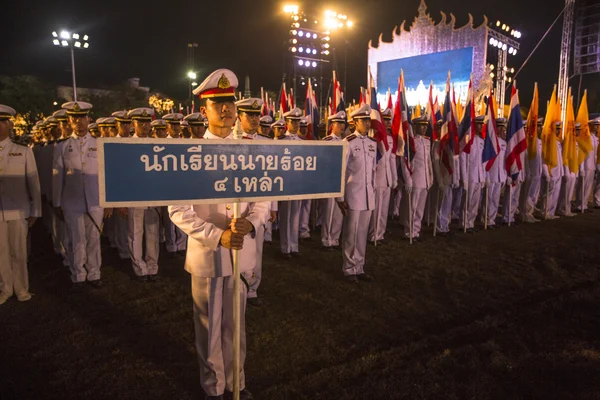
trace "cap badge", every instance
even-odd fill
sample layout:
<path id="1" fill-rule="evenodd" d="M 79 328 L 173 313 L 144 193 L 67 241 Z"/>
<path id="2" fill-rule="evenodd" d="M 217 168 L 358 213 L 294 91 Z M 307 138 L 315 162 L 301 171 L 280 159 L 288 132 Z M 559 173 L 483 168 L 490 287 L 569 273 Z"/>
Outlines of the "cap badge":
<path id="1" fill-rule="evenodd" d="M 221 89 L 226 89 L 230 88 L 230 83 L 224 73 L 223 73 L 221 77 L 218 82 L 218 88 Z"/>
<path id="2" fill-rule="evenodd" d="M 257 109 L 258 108 L 258 104 L 256 100 L 255 100 L 252 105 L 253 110 L 254 109 Z"/>
<path id="3" fill-rule="evenodd" d="M 145 116 L 144 117 L 148 115 L 146 110 L 144 109 L 142 112 L 141 116 Z"/>
<path id="4" fill-rule="evenodd" d="M 76 102 L 74 105 L 73 109 L 76 113 L 77 112 L 81 111 L 81 109 L 78 103 Z"/>

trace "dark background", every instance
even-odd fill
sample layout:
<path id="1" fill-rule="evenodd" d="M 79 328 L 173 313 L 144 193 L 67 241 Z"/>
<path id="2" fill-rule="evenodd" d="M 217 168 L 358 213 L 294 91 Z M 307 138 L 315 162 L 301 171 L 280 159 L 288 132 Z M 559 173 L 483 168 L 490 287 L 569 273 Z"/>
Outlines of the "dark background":
<path id="1" fill-rule="evenodd" d="M 66 29 L 90 36 L 90 49 L 76 52 L 77 85 L 83 87 L 106 87 L 120 83 L 131 77 L 141 77 L 140 84 L 165 93 L 177 99 L 187 98 L 186 56 L 187 42 L 197 42 L 196 67 L 199 83 L 212 70 L 223 67 L 230 68 L 238 75 L 243 89 L 243 76 L 249 75 L 254 93 L 262 86 L 269 90 L 278 91 L 282 77 L 282 43 L 287 37 L 289 19 L 282 11 L 283 1 L 200 1 L 180 2 L 93 0 L 59 0 L 8 2 L 3 5 L 3 22 L 0 26 L 4 40 L 0 62 L 0 75 L 32 74 L 57 84 L 71 85 L 70 58 L 67 49 L 53 46 L 51 32 Z M 341 49 L 342 35 L 349 43 L 347 68 L 347 99 L 358 98 L 358 87 L 366 85 L 367 46 L 370 39 L 376 44 L 381 31 L 384 40 L 391 41 L 391 31 L 405 19 L 410 24 L 418 14 L 419 1 L 380 0 L 376 1 L 301 2 L 301 8 L 320 17 L 327 7 L 346 14 L 356 23 L 351 30 L 336 32 L 332 35 L 333 45 Z M 481 25 L 486 14 L 491 22 L 498 19 L 523 32 L 521 50 L 516 57 L 509 56 L 509 66 L 518 69 L 564 6 L 561 0 L 540 1 L 524 0 L 509 0 L 491 3 L 472 0 L 454 1 L 428 0 L 428 11 L 437 23 L 440 19 L 439 10 L 456 15 L 458 28 L 468 22 L 468 12 L 474 16 L 475 26 Z M 562 26 L 562 17 L 518 77 L 522 103 L 529 105 L 534 80 L 539 83 L 542 108 L 557 80 Z M 596 76 L 585 76 L 582 86 L 590 85 Z M 571 82 L 576 94 L 580 77 L 575 77 Z M 594 113 L 594 97 L 592 93 L 589 110 Z M 343 59 L 338 56 L 338 65 L 343 66 Z"/>

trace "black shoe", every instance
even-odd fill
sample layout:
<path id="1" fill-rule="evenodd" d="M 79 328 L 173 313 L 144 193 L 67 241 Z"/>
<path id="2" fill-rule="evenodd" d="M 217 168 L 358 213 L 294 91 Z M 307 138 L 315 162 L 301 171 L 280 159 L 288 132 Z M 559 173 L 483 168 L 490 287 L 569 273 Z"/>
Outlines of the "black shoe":
<path id="1" fill-rule="evenodd" d="M 154 275 L 149 275 L 147 276 L 147 280 L 150 282 L 159 282 L 161 280 L 160 276 L 157 275 L 159 274 L 152 274 Z"/>
<path id="2" fill-rule="evenodd" d="M 595 213 L 590 209 L 586 208 L 584 211 L 584 213 L 593 213 L 591 214 Z"/>
<path id="3" fill-rule="evenodd" d="M 383 241 L 375 241 L 371 242 L 373 244 L 371 245 L 377 246 L 375 247 L 381 246 L 385 244 Z"/>
<path id="4" fill-rule="evenodd" d="M 306 242 L 313 242 L 312 236 L 311 238 L 310 236 L 306 238 L 301 238 L 301 241 Z"/>
<path id="5" fill-rule="evenodd" d="M 425 239 L 424 239 L 419 236 L 413 238 L 413 242 L 416 242 L 421 243 L 425 241 Z"/>
<path id="6" fill-rule="evenodd" d="M 72 289 L 76 291 L 80 291 L 84 289 L 85 285 L 85 282 L 76 282 L 72 283 Z"/>
<path id="7" fill-rule="evenodd" d="M 291 256 L 294 257 L 296 257 L 297 258 L 302 256 L 303 255 L 299 252 L 291 252 Z"/>
<path id="8" fill-rule="evenodd" d="M 93 280 L 88 282 L 95 288 L 101 288 L 103 284 L 101 280 L 102 279 L 96 279 L 98 280 Z"/>
<path id="9" fill-rule="evenodd" d="M 361 273 L 363 274 L 358 274 L 356 277 L 358 280 L 366 282 L 373 282 L 374 280 L 375 279 L 371 276 L 365 273 Z"/>
<path id="10" fill-rule="evenodd" d="M 137 282 L 143 283 L 147 282 L 148 278 L 146 275 L 142 275 L 144 276 L 136 276 L 135 279 Z"/>
<path id="11" fill-rule="evenodd" d="M 475 228 L 468 228 L 466 231 L 466 233 L 471 234 L 476 233 L 476 232 Z"/>
<path id="12" fill-rule="evenodd" d="M 358 283 L 358 279 L 356 275 L 348 275 L 344 277 L 347 282 L 356 284 Z"/>
<path id="13" fill-rule="evenodd" d="M 240 390 L 240 394 L 239 399 L 242 400 L 252 400 L 254 399 L 253 395 L 246 389 Z M 233 393 L 226 390 L 223 396 L 223 400 L 232 400 L 233 398 Z"/>
<path id="14" fill-rule="evenodd" d="M 265 244 L 270 245 L 272 244 L 272 241 L 264 241 Z"/>
<path id="15" fill-rule="evenodd" d="M 331 252 L 335 251 L 334 247 L 332 246 L 323 246 L 322 245 L 321 250 L 327 252 Z"/>
<path id="16" fill-rule="evenodd" d="M 281 254 L 284 259 L 288 259 L 292 258 L 292 255 L 289 253 L 281 253 Z"/>
<path id="17" fill-rule="evenodd" d="M 255 307 L 262 307 L 263 303 L 259 298 L 255 297 L 256 298 L 248 298 L 247 300 L 247 304 L 248 304 Z"/>
<path id="18" fill-rule="evenodd" d="M 170 259 L 175 259 L 177 254 L 177 252 L 173 251 L 174 252 L 167 251 L 167 257 Z"/>

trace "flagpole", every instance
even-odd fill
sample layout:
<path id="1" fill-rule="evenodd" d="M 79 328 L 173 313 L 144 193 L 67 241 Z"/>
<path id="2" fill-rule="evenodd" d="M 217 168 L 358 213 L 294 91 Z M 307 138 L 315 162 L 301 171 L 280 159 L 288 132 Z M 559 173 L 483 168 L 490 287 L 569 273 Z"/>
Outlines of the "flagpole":
<path id="1" fill-rule="evenodd" d="M 545 205 L 545 214 L 544 219 L 547 220 L 548 218 L 548 204 L 549 190 L 550 180 L 547 180 L 546 188 Z"/>
<path id="2" fill-rule="evenodd" d="M 440 204 L 440 194 L 442 197 L 442 203 L 443 203 L 445 195 L 444 191 L 442 190 L 438 187 L 438 192 L 436 198 L 436 202 L 435 215 L 434 224 L 433 237 L 437 237 L 436 236 L 438 221 L 438 215 Z"/>
<path id="3" fill-rule="evenodd" d="M 509 194 L 508 201 L 508 227 L 512 226 L 511 225 L 511 215 L 512 197 L 512 184 L 509 184 L 509 191 L 508 196 Z"/>
<path id="4" fill-rule="evenodd" d="M 409 216 L 409 243 L 412 244 L 413 242 L 413 223 L 412 198 L 412 186 L 408 194 Z M 407 159 L 408 173 L 411 174 L 410 167 L 410 130 L 407 133 L 407 143 L 405 144 L 407 149 Z"/>
<path id="5" fill-rule="evenodd" d="M 487 230 L 488 224 L 488 204 L 489 192 L 489 188 L 486 184 L 485 191 L 485 197 L 484 202 L 485 200 L 484 215 L 484 230 Z"/>
<path id="6" fill-rule="evenodd" d="M 581 183 L 581 213 L 583 214 L 585 210 L 584 209 L 584 197 L 585 179 L 585 170 L 584 168 Z"/>
<path id="7" fill-rule="evenodd" d="M 464 205 L 463 208 L 463 232 L 466 233 L 467 229 L 467 212 L 469 200 L 468 186 L 469 186 L 468 178 L 468 174 L 469 164 L 470 153 L 467 153 L 466 168 L 467 169 L 466 174 L 466 178 L 467 178 L 464 183 L 465 199 Z"/>
<path id="8" fill-rule="evenodd" d="M 234 325 L 233 340 L 233 400 L 240 400 L 240 350 L 241 328 L 241 301 L 240 288 L 241 278 L 239 269 L 240 255 L 239 250 L 232 250 L 233 276 L 234 280 L 233 285 L 233 321 Z M 241 215 L 241 204 L 238 202 L 233 202 L 233 215 L 234 219 L 239 219 Z M 242 130 L 238 120 L 234 128 L 234 139 L 242 139 Z"/>

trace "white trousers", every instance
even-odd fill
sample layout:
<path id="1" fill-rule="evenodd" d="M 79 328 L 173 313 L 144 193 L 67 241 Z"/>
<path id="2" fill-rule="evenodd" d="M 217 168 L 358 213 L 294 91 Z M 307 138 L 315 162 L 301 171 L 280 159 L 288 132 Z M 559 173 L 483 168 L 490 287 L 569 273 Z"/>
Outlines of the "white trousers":
<path id="1" fill-rule="evenodd" d="M 255 235 L 256 247 L 256 263 L 254 269 L 250 271 L 244 272 L 243 275 L 247 282 L 249 287 L 248 286 L 247 298 L 257 298 L 257 290 L 260 284 L 262 277 L 262 267 L 263 255 L 265 232 L 265 226 L 261 226 L 256 229 Z"/>
<path id="2" fill-rule="evenodd" d="M 585 176 L 579 176 L 577 179 L 577 184 L 575 189 L 576 203 L 576 207 L 578 210 L 582 210 L 582 185 L 583 187 L 583 210 L 588 209 L 588 204 L 592 191 L 594 183 L 594 171 L 585 170 Z"/>
<path id="3" fill-rule="evenodd" d="M 373 211 L 369 210 L 360 211 L 348 210 L 348 214 L 345 216 L 343 224 L 343 242 L 342 246 L 343 252 L 343 271 L 344 275 L 356 275 L 364 273 L 364 269 L 367 240 L 367 229 L 365 229 L 369 222 Z"/>
<path id="4" fill-rule="evenodd" d="M 466 202 L 467 211 L 466 216 L 466 229 L 474 228 L 475 221 L 478 213 L 480 203 L 481 195 L 482 183 L 468 182 L 468 189 L 464 191 L 465 195 L 463 197 L 463 207 L 465 207 L 464 202 Z M 465 222 L 464 217 L 463 208 L 460 215 L 461 225 L 464 226 Z"/>
<path id="5" fill-rule="evenodd" d="M 312 199 L 306 199 L 304 200 L 300 200 L 300 213 L 299 230 L 299 234 L 300 238 L 305 239 L 310 237 L 310 225 L 309 227 L 310 221 L 311 207 Z"/>
<path id="6" fill-rule="evenodd" d="M 449 225 L 450 226 L 452 211 L 453 197 L 454 191 L 451 186 L 442 187 L 440 195 L 440 207 L 438 217 L 438 222 L 437 231 L 439 232 L 446 233 L 450 231 Z"/>
<path id="7" fill-rule="evenodd" d="M 462 187 L 452 188 L 453 193 L 452 208 L 451 206 L 452 214 L 451 219 L 457 219 L 462 220 L 463 211 L 462 204 L 462 200 L 464 196 L 464 190 Z"/>
<path id="8" fill-rule="evenodd" d="M 566 215 L 572 213 L 571 202 L 573 198 L 574 190 L 575 189 L 576 177 L 570 176 L 563 176 L 559 199 L 558 198 L 557 213 L 560 215 Z"/>
<path id="9" fill-rule="evenodd" d="M 165 235 L 165 241 L 167 253 L 168 252 L 186 251 L 187 247 L 187 235 L 183 231 L 173 224 L 170 219 L 168 211 L 168 207 L 161 207 L 161 214 L 162 222 L 164 227 Z"/>
<path id="10" fill-rule="evenodd" d="M 69 234 L 66 223 L 58 218 L 52 210 L 52 216 L 50 217 L 52 220 L 52 233 L 54 244 L 54 249 L 56 253 L 61 255 L 63 259 L 63 265 L 68 267 L 69 263 L 69 255 L 71 251 L 71 246 Z"/>
<path id="11" fill-rule="evenodd" d="M 158 273 L 159 243 L 159 237 L 160 221 L 158 209 L 153 207 L 145 209 L 141 208 L 129 208 L 128 213 L 128 238 L 129 246 L 134 272 L 137 276 L 153 275 Z M 144 244 L 145 239 L 145 254 L 143 254 Z"/>
<path id="12" fill-rule="evenodd" d="M 537 176 L 538 177 L 531 177 L 527 180 L 526 180 L 522 190 L 526 195 L 526 196 L 521 212 L 523 216 L 532 217 L 535 210 L 536 205 L 539 199 L 540 190 L 541 182 L 541 177 Z"/>
<path id="13" fill-rule="evenodd" d="M 264 241 L 268 242 L 272 242 L 272 236 L 273 222 L 269 221 L 267 221 L 265 225 L 265 228 Z"/>
<path id="14" fill-rule="evenodd" d="M 103 210 L 92 211 L 88 213 L 75 212 L 64 210 L 64 215 L 65 219 L 71 239 L 72 249 L 69 262 L 72 282 L 76 283 L 101 279 L 101 253 L 100 234 L 98 227 L 102 227 L 103 217 Z"/>
<path id="15" fill-rule="evenodd" d="M 191 276 L 195 335 L 195 344 L 198 356 L 200 371 L 200 383 L 205 393 L 209 396 L 221 396 L 227 390 L 233 393 L 233 289 L 234 281 L 233 276 L 209 278 L 205 277 Z M 240 390 L 245 388 L 244 364 L 246 355 L 246 342 L 245 321 L 246 299 L 246 286 L 241 282 L 240 287 L 241 328 L 240 343 Z"/>
<path id="16" fill-rule="evenodd" d="M 0 222 L 0 291 L 4 296 L 9 297 L 16 293 L 18 296 L 27 294 L 29 290 L 27 263 L 27 244 L 28 222 L 25 218 L 17 220 L 5 221 Z"/>
<path id="17" fill-rule="evenodd" d="M 494 226 L 498 212 L 500 200 L 501 192 L 504 183 L 498 182 L 491 182 L 486 191 L 485 187 L 483 190 L 484 196 L 487 192 L 487 226 Z M 485 196 L 482 201 L 482 206 L 485 213 Z"/>
<path id="18" fill-rule="evenodd" d="M 413 188 L 410 194 L 412 211 L 412 230 L 413 238 L 420 236 L 420 230 L 422 225 L 422 221 L 425 209 L 426 201 L 427 201 L 428 189 L 422 188 Z M 410 237 L 410 209 L 406 214 L 406 219 L 404 222 L 404 231 L 405 237 Z"/>
<path id="19" fill-rule="evenodd" d="M 394 198 L 393 197 L 393 202 L 391 202 L 391 212 L 394 217 L 399 217 L 400 215 L 400 211 L 402 196 L 402 190 L 399 185 L 398 188 L 393 190 Z"/>
<path id="20" fill-rule="evenodd" d="M 340 208 L 337 204 L 336 200 L 332 198 L 333 199 L 325 199 L 321 200 L 321 210 L 323 210 L 323 220 L 321 226 L 321 235 L 322 245 L 326 247 L 339 246 L 339 241 L 342 229 L 344 218 Z"/>
<path id="21" fill-rule="evenodd" d="M 369 241 L 379 241 L 384 240 L 384 236 L 386 231 L 389 207 L 390 197 L 392 188 L 388 187 L 381 188 L 375 188 L 375 209 L 372 215 L 369 225 L 369 230 L 368 237 Z"/>
<path id="22" fill-rule="evenodd" d="M 542 179 L 541 194 L 541 205 L 543 209 L 545 214 L 549 217 L 554 216 L 556 211 L 560 193 L 561 183 L 561 179 L 559 178 L 554 180 L 551 179 L 549 183 L 546 179 Z"/>
<path id="23" fill-rule="evenodd" d="M 282 253 L 298 252 L 298 239 L 300 216 L 300 201 L 296 200 L 290 201 L 281 201 L 278 206 L 280 239 L 280 248 Z"/>
<path id="24" fill-rule="evenodd" d="M 114 226 L 114 221 L 112 217 L 110 218 L 104 218 L 103 222 L 104 226 L 102 234 L 102 236 L 106 237 L 109 241 L 110 247 L 112 248 L 117 248 L 116 241 L 114 234 L 115 231 Z"/>
<path id="25" fill-rule="evenodd" d="M 124 218 L 119 215 L 115 209 L 112 216 L 113 222 L 114 236 L 118 252 L 121 259 L 130 259 L 130 253 L 128 241 L 128 220 L 126 217 Z"/>
<path id="26" fill-rule="evenodd" d="M 598 207 L 600 206 L 600 178 L 595 181 L 594 192 L 594 205 Z"/>
<path id="27" fill-rule="evenodd" d="M 517 182 L 513 185 L 507 186 L 505 188 L 505 193 L 503 205 L 503 221 L 507 223 L 510 221 L 511 224 L 515 222 L 514 215 L 518 208 L 519 204 L 521 188 L 521 182 Z M 510 208 L 509 205 L 509 200 L 510 202 Z"/>

